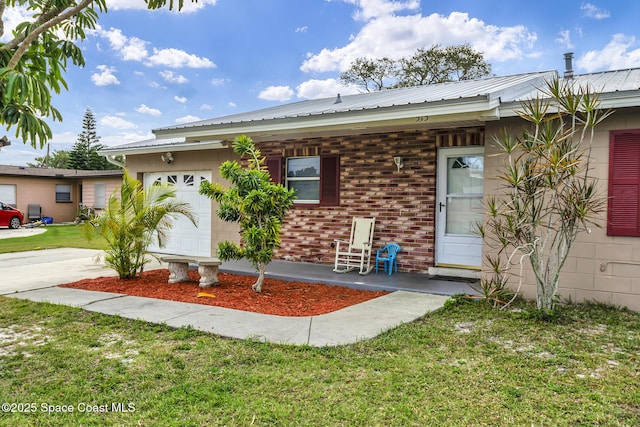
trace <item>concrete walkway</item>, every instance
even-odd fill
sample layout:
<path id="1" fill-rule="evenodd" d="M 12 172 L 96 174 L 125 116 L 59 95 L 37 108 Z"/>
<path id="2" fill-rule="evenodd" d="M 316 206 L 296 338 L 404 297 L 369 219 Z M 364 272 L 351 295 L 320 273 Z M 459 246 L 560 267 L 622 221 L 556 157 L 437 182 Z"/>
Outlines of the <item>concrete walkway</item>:
<path id="1" fill-rule="evenodd" d="M 446 296 L 400 291 L 328 314 L 305 317 L 289 317 L 268 315 L 196 304 L 169 301 L 109 293 L 61 288 L 56 285 L 87 278 L 116 275 L 113 271 L 94 261 L 101 251 L 82 249 L 54 249 L 40 251 L 0 254 L 0 294 L 9 297 L 79 307 L 89 311 L 164 324 L 177 328 L 185 326 L 231 338 L 256 340 L 264 342 L 322 347 L 350 344 L 374 337 L 401 324 L 413 321 L 443 306 Z M 155 263 L 147 268 L 162 268 L 160 264 Z"/>

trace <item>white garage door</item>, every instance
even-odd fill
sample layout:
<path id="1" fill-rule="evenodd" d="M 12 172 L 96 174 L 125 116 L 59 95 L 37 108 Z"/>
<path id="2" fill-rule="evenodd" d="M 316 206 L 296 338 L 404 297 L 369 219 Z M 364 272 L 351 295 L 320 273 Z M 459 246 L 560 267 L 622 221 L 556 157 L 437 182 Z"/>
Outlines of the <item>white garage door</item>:
<path id="1" fill-rule="evenodd" d="M 15 207 L 16 205 L 16 186 L 11 184 L 7 185 L 8 184 L 0 184 L 0 201 Z"/>
<path id="2" fill-rule="evenodd" d="M 211 180 L 211 172 L 199 171 L 189 171 L 185 172 L 159 173 L 148 173 L 144 175 L 144 183 L 145 189 L 156 183 L 167 183 L 177 186 L 177 199 L 189 203 L 194 214 L 197 219 L 198 227 L 196 228 L 188 219 L 181 215 L 174 221 L 174 225 L 169 232 L 162 248 L 157 245 L 157 241 L 148 249 L 153 252 L 194 256 L 211 256 L 211 201 L 208 197 L 198 194 L 200 183 L 205 180 Z"/>

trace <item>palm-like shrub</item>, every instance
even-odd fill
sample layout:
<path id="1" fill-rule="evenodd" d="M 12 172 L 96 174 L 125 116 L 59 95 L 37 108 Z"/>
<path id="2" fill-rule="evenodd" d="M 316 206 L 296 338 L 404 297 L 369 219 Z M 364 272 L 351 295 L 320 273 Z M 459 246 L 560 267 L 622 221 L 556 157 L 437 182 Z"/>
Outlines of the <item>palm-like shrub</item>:
<path id="1" fill-rule="evenodd" d="M 106 265 L 116 271 L 120 279 L 132 278 L 142 273 L 144 266 L 150 261 L 147 248 L 153 242 L 154 232 L 158 240 L 159 246 L 163 245 L 174 218 L 178 215 L 184 215 L 195 224 L 197 223 L 188 203 L 177 201 L 175 186 L 167 184 L 156 184 L 144 190 L 140 181 L 132 177 L 125 171 L 122 183 L 110 197 L 105 211 L 94 219 L 85 223 L 87 234 L 89 238 L 97 234 L 106 240 L 109 248 L 105 251 L 104 260 Z"/>
<path id="2" fill-rule="evenodd" d="M 561 270 L 569 254 L 572 244 L 580 233 L 589 232 L 591 226 L 597 226 L 607 200 L 598 192 L 598 179 L 592 175 L 593 156 L 591 150 L 596 127 L 612 113 L 600 108 L 600 96 L 588 88 L 574 85 L 572 81 L 555 80 L 547 83 L 542 96 L 522 103 L 522 110 L 518 115 L 528 123 L 519 138 L 506 131 L 495 137 L 495 145 L 504 162 L 497 176 L 501 192 L 485 199 L 486 210 L 485 223 L 480 229 L 487 245 L 496 251 L 486 257 L 492 276 L 485 285 L 492 284 L 498 290 L 505 287 L 509 271 L 515 260 L 528 258 L 535 277 L 537 289 L 537 305 L 539 310 L 552 311 L 555 307 Z M 517 273 L 518 280 L 522 280 L 521 274 Z"/>
<path id="3" fill-rule="evenodd" d="M 200 193 L 213 199 L 219 203 L 217 214 L 223 221 L 239 223 L 242 245 L 227 241 L 218 244 L 218 257 L 224 261 L 246 258 L 258 272 L 258 278 L 252 289 L 261 292 L 266 269 L 280 243 L 280 235 L 282 223 L 295 198 L 295 192 L 273 182 L 264 163 L 265 159 L 249 137 L 243 135 L 236 138 L 233 144 L 234 151 L 241 156 L 248 158 L 247 166 L 243 168 L 237 161 L 225 161 L 220 167 L 220 175 L 231 182 L 233 186 L 226 188 L 217 183 L 203 182 L 200 188 Z"/>

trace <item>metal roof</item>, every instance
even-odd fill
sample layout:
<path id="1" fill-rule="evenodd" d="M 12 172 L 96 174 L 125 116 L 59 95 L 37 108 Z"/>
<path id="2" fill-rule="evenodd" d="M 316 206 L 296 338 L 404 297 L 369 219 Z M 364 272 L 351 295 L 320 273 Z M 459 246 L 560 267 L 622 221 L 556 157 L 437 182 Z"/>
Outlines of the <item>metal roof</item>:
<path id="1" fill-rule="evenodd" d="M 315 116 L 325 116 L 357 111 L 375 110 L 394 107 L 425 105 L 442 102 L 454 103 L 462 100 L 483 97 L 489 100 L 499 98 L 505 94 L 515 92 L 512 97 L 523 91 L 528 92 L 534 82 L 550 78 L 555 75 L 555 71 L 551 72 L 541 72 L 446 83 L 414 87 L 393 89 L 374 92 L 303 101 L 232 115 L 180 125 L 159 128 L 153 131 L 161 133 L 168 131 L 229 124 Z"/>
<path id="2" fill-rule="evenodd" d="M 575 75 L 569 79 L 562 78 L 573 83 L 577 87 L 589 88 L 593 92 L 600 93 L 603 100 L 614 98 L 624 94 L 634 93 L 636 97 L 640 95 L 640 68 L 616 70 L 585 74 Z M 537 96 L 543 97 L 544 93 L 539 86 L 531 86 L 528 91 L 513 99 L 503 99 L 503 102 L 518 102 L 534 98 Z M 640 106 L 640 103 L 635 105 Z"/>
<path id="3" fill-rule="evenodd" d="M 404 121 L 405 124 L 418 117 L 428 117 L 430 123 L 438 126 L 487 121 L 516 115 L 522 101 L 545 95 L 540 89 L 545 87 L 545 83 L 559 77 L 556 70 L 531 73 L 396 89 L 296 102 L 263 109 L 184 124 L 158 128 L 153 131 L 157 138 L 103 149 L 101 154 L 137 154 L 157 152 L 168 149 L 172 151 L 217 148 L 223 147 L 222 140 L 233 134 L 262 132 L 271 136 L 293 131 L 312 130 L 322 132 L 328 129 L 338 129 L 353 130 L 355 126 L 396 126 Z M 601 93 L 602 108 L 640 106 L 640 68 L 579 75 L 573 76 L 570 80 L 581 86 L 587 86 L 595 92 Z"/>

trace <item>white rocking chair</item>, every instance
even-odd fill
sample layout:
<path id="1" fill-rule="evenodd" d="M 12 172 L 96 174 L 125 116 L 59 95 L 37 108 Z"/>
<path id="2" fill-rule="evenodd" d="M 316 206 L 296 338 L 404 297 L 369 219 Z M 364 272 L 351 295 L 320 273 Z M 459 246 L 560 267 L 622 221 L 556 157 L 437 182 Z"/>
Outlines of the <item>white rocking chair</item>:
<path id="1" fill-rule="evenodd" d="M 371 253 L 375 222 L 375 218 L 370 218 L 354 217 L 352 223 L 351 234 L 349 242 L 335 239 L 336 247 L 335 265 L 333 271 L 343 273 L 359 268 L 359 274 L 364 275 L 370 273 L 373 268 L 370 264 Z M 344 247 L 348 244 L 348 248 Z"/>

